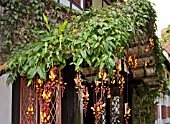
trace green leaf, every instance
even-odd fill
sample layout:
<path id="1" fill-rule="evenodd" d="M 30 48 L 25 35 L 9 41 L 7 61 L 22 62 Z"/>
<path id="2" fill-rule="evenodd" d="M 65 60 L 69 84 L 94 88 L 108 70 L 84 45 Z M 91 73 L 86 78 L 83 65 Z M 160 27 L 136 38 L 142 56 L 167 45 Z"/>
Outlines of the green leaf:
<path id="1" fill-rule="evenodd" d="M 48 20 L 44 13 L 43 14 L 43 18 L 46 24 L 46 26 L 48 30 L 49 32 L 50 30 L 50 25 L 48 24 Z"/>
<path id="2" fill-rule="evenodd" d="M 97 35 L 95 34 L 94 33 L 93 37 L 97 42 Z"/>
<path id="3" fill-rule="evenodd" d="M 112 42 L 114 41 L 109 41 L 110 46 L 114 48 L 115 49 L 116 49 L 116 45 Z"/>
<path id="4" fill-rule="evenodd" d="M 48 42 L 45 42 L 45 49 L 44 53 L 47 53 Z"/>
<path id="5" fill-rule="evenodd" d="M 43 65 L 39 66 L 38 66 L 37 70 L 38 74 L 42 80 L 43 79 L 46 80 L 46 75 L 44 70 L 42 66 Z"/>
<path id="6" fill-rule="evenodd" d="M 52 36 L 50 37 L 46 37 L 41 40 L 43 41 L 48 41 L 52 40 L 56 38 L 56 36 Z"/>
<path id="7" fill-rule="evenodd" d="M 57 55 L 58 60 L 61 62 L 62 62 L 62 56 L 61 55 Z"/>
<path id="8" fill-rule="evenodd" d="M 22 66 L 22 56 L 19 56 L 18 61 L 20 66 L 21 64 Z"/>
<path id="9" fill-rule="evenodd" d="M 43 18 L 46 24 L 48 24 L 48 20 L 44 13 L 43 14 Z"/>
<path id="10" fill-rule="evenodd" d="M 59 27 L 58 34 L 59 35 L 61 35 L 66 26 L 68 22 L 66 21 Z"/>
<path id="11" fill-rule="evenodd" d="M 100 44 L 100 42 L 96 42 L 96 45 L 95 43 L 94 48 L 98 47 Z"/>
<path id="12" fill-rule="evenodd" d="M 86 51 L 84 50 L 80 50 L 80 52 L 83 58 L 85 59 L 87 56 Z"/>
<path id="13" fill-rule="evenodd" d="M 100 68 L 104 68 L 105 64 L 103 61 L 101 64 L 100 62 Z"/>
<path id="14" fill-rule="evenodd" d="M 115 67 L 115 63 L 113 59 L 111 58 L 109 58 L 109 62 L 112 67 Z"/>
<path id="15" fill-rule="evenodd" d="M 94 62 L 97 58 L 96 57 L 92 57 L 92 62 Z"/>
<path id="16" fill-rule="evenodd" d="M 100 63 L 100 59 L 98 57 L 97 60 L 94 66 L 95 67 L 99 66 Z"/>
<path id="17" fill-rule="evenodd" d="M 37 52 L 37 51 L 45 45 L 42 44 L 40 44 L 34 48 L 33 51 Z"/>
<path id="18" fill-rule="evenodd" d="M 110 37 L 110 36 L 106 38 L 106 41 L 110 41 L 116 39 L 114 37 Z"/>
<path id="19" fill-rule="evenodd" d="M 102 29 L 98 29 L 98 33 L 101 35 L 103 35 L 103 30 Z"/>
<path id="20" fill-rule="evenodd" d="M 92 65 L 91 61 L 87 58 L 85 60 L 90 67 L 92 66 Z"/>
<path id="21" fill-rule="evenodd" d="M 35 76 L 36 72 L 37 72 L 36 67 L 34 67 L 30 69 L 27 74 L 28 74 L 28 78 L 31 79 Z"/>
<path id="22" fill-rule="evenodd" d="M 63 35 L 60 35 L 59 40 L 60 43 L 59 48 L 61 51 L 62 47 Z"/>
<path id="23" fill-rule="evenodd" d="M 81 63 L 82 65 L 83 59 L 84 58 L 78 58 L 76 66 L 77 65 L 78 67 Z"/>
<path id="24" fill-rule="evenodd" d="M 104 61 L 108 59 L 108 55 L 104 54 L 103 54 L 101 58 L 101 61 Z"/>
<path id="25" fill-rule="evenodd" d="M 8 76 L 6 82 L 6 83 L 8 86 L 11 82 L 13 85 L 15 78 L 13 76 L 13 75 L 12 71 Z"/>
<path id="26" fill-rule="evenodd" d="M 5 43 L 11 45 L 12 45 L 12 41 L 10 40 L 6 40 Z"/>
<path id="27" fill-rule="evenodd" d="M 32 79 L 30 79 L 27 84 L 27 86 L 28 88 L 31 84 L 32 83 Z"/>
<path id="28" fill-rule="evenodd" d="M 20 75 L 22 76 L 26 76 L 25 75 L 28 70 L 29 66 L 27 65 L 23 66 L 23 70 L 22 68 Z"/>

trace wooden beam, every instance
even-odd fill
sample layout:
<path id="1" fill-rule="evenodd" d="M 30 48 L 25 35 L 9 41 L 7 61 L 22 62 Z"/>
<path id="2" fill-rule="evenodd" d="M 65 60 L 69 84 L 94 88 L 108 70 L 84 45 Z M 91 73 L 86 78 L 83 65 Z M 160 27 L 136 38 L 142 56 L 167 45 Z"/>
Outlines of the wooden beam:
<path id="1" fill-rule="evenodd" d="M 128 49 L 128 51 L 125 51 L 125 53 L 126 55 L 130 55 L 130 56 L 137 55 L 139 56 L 144 54 L 146 56 L 148 54 L 150 55 L 150 53 L 152 53 L 152 50 L 150 49 L 149 44 L 146 44 L 146 45 L 138 45 L 138 46 L 132 47 Z M 146 50 L 146 49 L 148 49 Z M 149 50 L 147 51 L 147 50 Z"/>
<path id="2" fill-rule="evenodd" d="M 146 69 L 143 68 L 137 69 L 133 72 L 133 76 L 134 78 L 143 79 L 146 77 L 149 77 L 156 76 L 156 72 L 155 74 L 156 70 L 156 67 L 152 66 L 150 67 L 146 67 Z"/>

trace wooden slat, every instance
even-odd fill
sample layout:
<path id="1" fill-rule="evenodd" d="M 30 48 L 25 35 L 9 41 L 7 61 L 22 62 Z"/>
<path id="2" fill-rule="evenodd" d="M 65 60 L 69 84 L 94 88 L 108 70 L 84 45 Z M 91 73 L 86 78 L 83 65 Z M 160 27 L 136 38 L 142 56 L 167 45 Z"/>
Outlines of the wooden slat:
<path id="1" fill-rule="evenodd" d="M 156 74 L 155 75 L 156 67 L 152 66 L 150 67 L 146 67 L 146 69 L 142 68 L 135 70 L 133 74 L 134 78 L 139 78 L 143 79 L 143 78 L 151 76 L 155 76 Z"/>
<path id="2" fill-rule="evenodd" d="M 133 47 L 128 49 L 128 53 L 126 50 L 125 54 L 127 55 L 127 54 L 131 56 L 136 55 L 141 56 L 139 55 L 148 54 L 152 53 L 152 51 L 149 46 L 149 44 L 146 45 Z M 148 49 L 148 52 L 146 52 L 146 49 Z"/>
<path id="3" fill-rule="evenodd" d="M 148 56 L 150 57 L 141 58 L 137 59 L 137 68 L 140 68 L 144 66 L 144 62 L 148 62 L 146 63 L 150 65 L 150 66 L 155 64 L 155 60 L 154 60 L 153 56 Z"/>

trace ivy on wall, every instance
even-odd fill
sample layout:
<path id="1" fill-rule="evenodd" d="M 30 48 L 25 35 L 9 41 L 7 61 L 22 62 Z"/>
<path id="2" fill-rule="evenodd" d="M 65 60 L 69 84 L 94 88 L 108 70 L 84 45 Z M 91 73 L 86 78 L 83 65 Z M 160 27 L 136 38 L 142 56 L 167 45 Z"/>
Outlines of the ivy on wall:
<path id="1" fill-rule="evenodd" d="M 59 66 L 63 69 L 66 64 L 66 60 L 72 56 L 73 60 L 71 64 L 75 65 L 77 71 L 82 70 L 82 63 L 87 63 L 88 66 L 101 68 L 108 71 L 108 75 L 105 74 L 102 79 L 106 80 L 106 78 L 116 76 L 114 69 L 117 68 L 118 64 L 115 60 L 117 59 L 126 60 L 128 56 L 125 52 L 130 48 L 136 46 L 136 45 L 141 46 L 144 44 L 149 44 L 152 51 L 152 55 L 154 56 L 158 85 L 156 86 L 154 91 L 147 90 L 147 94 L 143 93 L 147 96 L 147 99 L 143 99 L 146 96 L 133 97 L 138 101 L 140 97 L 142 97 L 143 102 L 154 103 L 153 99 L 161 92 L 165 94 L 167 90 L 167 85 L 162 74 L 163 63 L 164 59 L 158 38 L 155 34 L 156 28 L 155 22 L 156 14 L 150 2 L 146 0 L 132 0 L 122 3 L 114 3 L 113 5 L 106 8 L 91 9 L 86 11 L 70 11 L 70 9 L 57 3 L 52 0 L 39 0 L 21 1 L 13 0 L 9 2 L 0 2 L 0 4 L 4 6 L 3 15 L 0 15 L 0 23 L 4 32 L 2 39 L 3 43 L 0 47 L 2 49 L 1 54 L 6 62 L 8 59 L 7 65 L 10 72 L 8 79 L 8 81 L 15 81 L 18 75 L 28 78 L 28 84 L 29 86 L 37 75 L 42 80 L 48 79 L 48 71 L 55 66 Z M 139 109 L 137 105 L 135 110 L 145 110 L 141 113 L 151 114 L 146 112 L 147 106 Z M 124 83 L 124 79 L 122 76 L 121 78 Z"/>
<path id="2" fill-rule="evenodd" d="M 149 38 L 155 43 L 149 44 L 151 45 L 156 62 L 158 79 L 163 81 L 161 73 L 163 58 L 157 37 L 155 35 L 155 19 L 156 15 L 151 3 L 146 0 L 138 1 L 139 0 L 135 0 L 122 3 L 114 3 L 113 5 L 106 8 L 93 9 L 83 12 L 74 12 L 70 16 L 68 8 L 62 6 L 52 1 L 47 2 L 39 1 L 31 1 L 27 3 L 14 1 L 11 2 L 6 5 L 7 13 L 6 20 L 0 20 L 6 30 L 4 35 L 10 45 L 5 45 L 6 47 L 10 46 L 12 54 L 6 54 L 13 57 L 8 62 L 8 69 L 12 71 L 10 77 L 11 79 L 15 80 L 18 72 L 21 76 L 25 76 L 31 80 L 37 73 L 41 78 L 46 79 L 46 74 L 53 65 L 61 65 L 64 67 L 66 59 L 70 56 L 72 56 L 73 60 L 72 64 L 76 65 L 76 70 L 80 70 L 82 62 L 86 62 L 90 66 L 104 68 L 108 69 L 110 75 L 114 75 L 113 70 L 116 65 L 114 58 L 125 59 L 125 50 L 137 43 L 142 45 L 145 42 L 150 42 Z M 65 19 L 69 21 L 74 20 L 70 23 L 64 22 L 61 26 L 61 24 Z M 44 20 L 43 17 L 43 12 L 44 14 Z M 63 15 L 64 12 L 66 16 Z"/>
<path id="3" fill-rule="evenodd" d="M 135 87 L 133 91 L 132 102 L 132 112 L 133 110 L 132 116 L 134 117 L 133 120 L 133 124 L 154 124 L 155 122 L 155 105 L 158 103 L 155 103 L 155 98 L 154 94 L 149 93 L 151 92 L 149 86 L 142 85 L 140 86 L 136 88 Z"/>
<path id="4" fill-rule="evenodd" d="M 44 13 L 48 17 L 49 21 L 49 25 L 53 28 L 55 27 L 56 23 L 61 24 L 65 21 L 67 20 L 69 23 L 74 18 L 73 14 L 74 15 L 78 14 L 78 12 L 72 11 L 72 15 L 70 12 L 70 9 L 57 3 L 52 0 L 30 0 L 29 2 L 26 0 L 21 0 L 23 1 L 17 0 L 2 0 L 0 4 L 2 6 L 2 11 L 0 17 L 0 23 L 2 30 L 2 35 L 0 39 L 1 42 L 0 47 L 0 52 L 1 56 L 0 59 L 0 64 L 2 64 L 1 62 L 5 62 L 15 55 L 16 55 L 17 51 L 24 49 L 26 45 L 35 41 L 35 33 L 32 31 L 35 29 L 39 30 L 39 29 L 43 30 L 46 29 L 42 14 Z"/>

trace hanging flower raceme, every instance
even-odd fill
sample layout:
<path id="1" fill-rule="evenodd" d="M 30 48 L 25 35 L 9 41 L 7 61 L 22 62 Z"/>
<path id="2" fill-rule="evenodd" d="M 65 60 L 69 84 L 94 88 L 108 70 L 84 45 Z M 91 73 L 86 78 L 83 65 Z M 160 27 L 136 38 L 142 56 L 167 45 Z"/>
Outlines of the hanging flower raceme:
<path id="1" fill-rule="evenodd" d="M 137 62 L 136 55 L 133 55 L 133 58 L 132 56 L 128 56 L 126 61 L 128 66 L 128 67 L 132 67 L 134 69 L 134 73 L 135 71 L 137 66 Z"/>
<path id="2" fill-rule="evenodd" d="M 82 81 L 83 83 L 83 78 L 82 80 L 79 70 L 76 75 L 76 78 L 74 79 L 76 87 L 75 86 L 76 89 L 81 88 L 83 88 Z"/>
<path id="3" fill-rule="evenodd" d="M 35 83 L 36 91 L 41 97 L 43 90 L 44 80 L 38 78 L 38 77 L 37 75 Z"/>
<path id="4" fill-rule="evenodd" d="M 110 87 L 108 87 L 106 88 L 107 92 L 107 98 L 111 98 Z"/>
<path id="5" fill-rule="evenodd" d="M 121 95 L 123 93 L 124 83 L 125 83 L 124 76 L 122 75 L 119 80 L 118 82 L 120 86 L 119 85 L 120 91 Z"/>
<path id="6" fill-rule="evenodd" d="M 85 114 L 86 117 L 86 115 L 88 103 L 89 98 L 88 87 L 85 87 L 83 90 L 82 94 L 83 102 L 83 110 Z"/>
<path id="7" fill-rule="evenodd" d="M 44 90 L 42 96 L 43 98 L 46 102 L 50 102 L 51 100 L 52 91 L 50 90 L 46 90 L 48 89 Z"/>
<path id="8" fill-rule="evenodd" d="M 134 55 L 132 61 L 132 67 L 134 70 L 135 71 L 137 66 L 137 62 L 136 55 Z"/>
<path id="9" fill-rule="evenodd" d="M 76 87 L 75 85 L 75 88 L 79 91 L 77 91 L 79 99 L 83 100 L 83 110 L 85 115 L 86 115 L 88 103 L 89 98 L 88 87 L 87 87 L 81 83 L 85 82 L 84 81 L 81 77 L 80 71 L 77 71 L 76 78 L 74 79 Z"/>
<path id="10" fill-rule="evenodd" d="M 102 82 L 98 81 L 95 81 L 95 90 L 94 88 L 96 95 L 99 93 L 100 89 L 99 84 Z"/>
<path id="11" fill-rule="evenodd" d="M 37 82 L 41 88 L 42 84 L 43 84 L 43 89 L 41 95 L 43 103 L 41 107 L 41 123 L 44 124 L 48 123 L 48 122 L 50 119 L 50 114 L 49 110 L 51 102 L 53 97 L 55 97 L 55 93 L 57 88 L 58 88 L 58 85 L 60 85 L 62 92 L 62 96 L 65 88 L 65 87 L 63 83 L 61 75 L 61 71 L 59 67 L 58 68 L 56 67 L 52 67 L 49 73 L 49 79 L 45 82 L 47 83 L 43 83 L 43 80 L 38 79 Z"/>
<path id="12" fill-rule="evenodd" d="M 101 116 L 103 113 L 105 107 L 105 103 L 103 102 L 101 98 L 93 105 L 95 106 L 90 108 L 93 110 L 93 114 L 95 115 L 95 124 L 99 124 L 97 123 L 100 122 L 101 118 Z"/>

